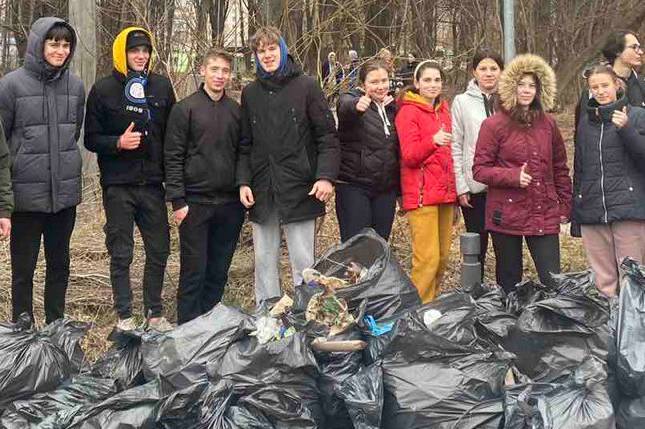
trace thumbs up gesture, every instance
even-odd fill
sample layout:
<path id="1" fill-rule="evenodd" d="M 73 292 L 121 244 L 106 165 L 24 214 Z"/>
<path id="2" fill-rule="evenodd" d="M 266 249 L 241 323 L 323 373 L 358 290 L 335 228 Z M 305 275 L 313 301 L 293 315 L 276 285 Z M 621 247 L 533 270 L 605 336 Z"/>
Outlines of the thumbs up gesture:
<path id="1" fill-rule="evenodd" d="M 119 138 L 117 145 L 118 148 L 122 150 L 133 150 L 138 148 L 141 142 L 141 133 L 133 131 L 135 125 L 133 121 L 125 131 Z"/>
<path id="2" fill-rule="evenodd" d="M 525 188 L 529 186 L 532 180 L 532 176 L 531 176 L 527 173 L 526 172 L 527 163 L 525 162 L 522 166 L 520 172 L 520 176 L 519 180 L 521 188 Z"/>
<path id="3" fill-rule="evenodd" d="M 372 101 L 370 97 L 366 95 L 362 96 L 361 96 L 357 104 L 356 105 L 356 110 L 360 112 L 365 112 L 369 107 Z"/>
<path id="4" fill-rule="evenodd" d="M 619 111 L 620 110 L 615 110 L 612 115 L 612 121 L 617 128 L 622 128 L 626 126 L 628 122 L 627 107 L 623 107 L 623 109 Z"/>
<path id="5" fill-rule="evenodd" d="M 449 145 L 452 141 L 452 135 L 444 130 L 444 127 L 442 123 L 440 130 L 434 135 L 433 140 L 436 145 L 440 146 Z"/>

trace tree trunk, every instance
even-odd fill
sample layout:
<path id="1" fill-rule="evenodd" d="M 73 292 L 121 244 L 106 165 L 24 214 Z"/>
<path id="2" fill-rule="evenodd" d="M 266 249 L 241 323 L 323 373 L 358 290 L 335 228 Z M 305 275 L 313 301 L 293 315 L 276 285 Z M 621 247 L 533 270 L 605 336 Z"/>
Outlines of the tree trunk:
<path id="1" fill-rule="evenodd" d="M 84 84 L 85 88 L 89 90 L 94 83 L 96 75 L 96 58 L 97 54 L 96 43 L 96 3 L 92 1 L 80 0 L 69 0 L 69 23 L 75 28 L 78 41 L 77 45 L 71 65 L 73 72 L 80 76 Z M 83 144 L 83 132 L 78 142 L 83 162 L 83 173 L 90 174 L 96 173 L 97 169 L 96 157 L 90 152 L 86 150 Z"/>

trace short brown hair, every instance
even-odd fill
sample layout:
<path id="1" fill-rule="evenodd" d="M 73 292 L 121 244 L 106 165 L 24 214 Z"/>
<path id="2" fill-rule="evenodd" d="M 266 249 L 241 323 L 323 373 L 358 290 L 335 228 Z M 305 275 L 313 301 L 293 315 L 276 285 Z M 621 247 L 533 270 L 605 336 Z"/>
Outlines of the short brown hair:
<path id="1" fill-rule="evenodd" d="M 212 47 L 207 51 L 203 57 L 202 61 L 202 65 L 206 66 L 209 60 L 214 59 L 220 58 L 226 61 L 232 66 L 233 60 L 233 56 L 228 52 L 222 48 L 218 47 Z"/>
<path id="2" fill-rule="evenodd" d="M 256 52 L 260 45 L 264 44 L 279 43 L 281 37 L 282 37 L 281 33 L 279 29 L 273 26 L 265 26 L 259 28 L 251 38 L 249 43 L 252 50 Z"/>

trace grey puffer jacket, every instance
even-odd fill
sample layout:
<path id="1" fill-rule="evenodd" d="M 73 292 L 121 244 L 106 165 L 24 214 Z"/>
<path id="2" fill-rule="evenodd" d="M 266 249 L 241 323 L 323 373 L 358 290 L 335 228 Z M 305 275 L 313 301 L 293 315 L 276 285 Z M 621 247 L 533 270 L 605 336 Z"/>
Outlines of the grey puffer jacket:
<path id="1" fill-rule="evenodd" d="M 494 113 L 494 102 L 484 99 L 484 95 L 474 79 L 469 82 L 466 92 L 456 96 L 452 104 L 451 114 L 452 118 L 452 130 L 453 142 L 451 146 L 455 175 L 457 196 L 468 192 L 474 194 L 486 192 L 487 186 L 474 180 L 472 168 L 474 160 L 475 150 L 480 128 L 483 121 Z"/>
<path id="2" fill-rule="evenodd" d="M 11 173 L 16 212 L 32 212 L 55 213 L 81 203 L 81 157 L 77 143 L 83 121 L 85 94 L 82 81 L 68 70 L 77 43 L 74 31 L 65 21 L 54 17 L 46 17 L 37 20 L 31 27 L 23 66 L 0 79 L 0 114 L 11 156 Z M 61 68 L 52 68 L 43 57 L 44 36 L 57 23 L 67 26 L 74 36 L 69 57 Z"/>

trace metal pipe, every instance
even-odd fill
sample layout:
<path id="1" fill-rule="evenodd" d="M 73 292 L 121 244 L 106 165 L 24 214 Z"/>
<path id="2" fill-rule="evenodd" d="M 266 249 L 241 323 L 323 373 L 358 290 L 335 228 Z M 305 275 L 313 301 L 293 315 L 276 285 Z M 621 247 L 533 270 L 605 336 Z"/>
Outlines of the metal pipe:
<path id="1" fill-rule="evenodd" d="M 461 286 L 468 289 L 481 282 L 482 267 L 479 259 L 480 251 L 480 235 L 477 233 L 464 233 L 460 235 L 461 269 Z"/>
<path id="2" fill-rule="evenodd" d="M 503 20 L 504 54 L 504 60 L 507 65 L 516 55 L 515 47 L 515 23 L 514 12 L 515 0 L 503 0 Z"/>

